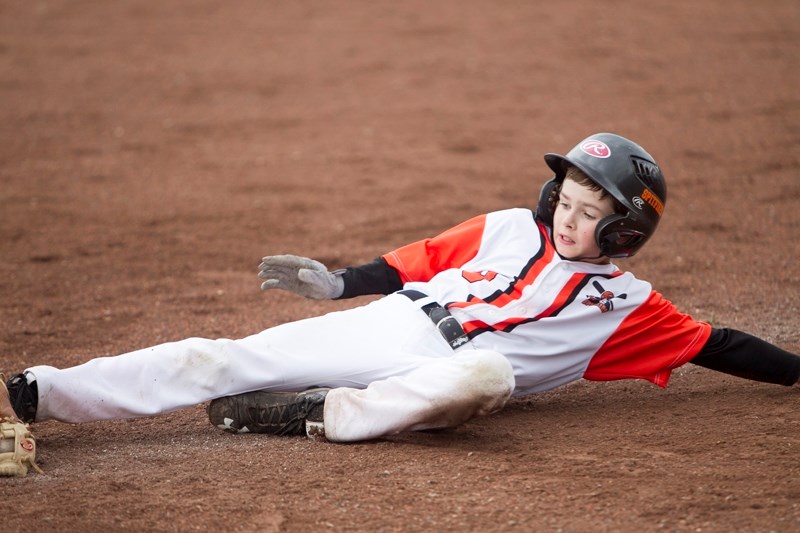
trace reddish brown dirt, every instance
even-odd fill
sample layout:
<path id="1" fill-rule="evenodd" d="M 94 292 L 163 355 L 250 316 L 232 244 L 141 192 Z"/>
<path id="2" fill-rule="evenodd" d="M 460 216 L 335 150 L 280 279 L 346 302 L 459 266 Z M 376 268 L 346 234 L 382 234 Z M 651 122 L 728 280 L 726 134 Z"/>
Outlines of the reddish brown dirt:
<path id="1" fill-rule="evenodd" d="M 638 257 L 622 263 L 698 319 L 753 332 L 796 352 L 800 351 L 797 229 L 800 224 L 800 53 L 800 5 L 794 0 L 736 0 L 629 2 L 351 2 L 69 1 L 1 2 L 0 22 L 0 370 L 17 371 L 36 363 L 63 366 L 187 336 L 239 337 L 281 322 L 353 305 L 360 302 L 315 302 L 258 290 L 255 268 L 261 255 L 286 252 L 314 256 L 334 267 L 366 261 L 399 245 L 436 233 L 474 214 L 533 202 L 547 173 L 541 154 L 566 150 L 592 131 L 611 130 L 637 139 L 661 160 L 669 179 L 669 203 L 660 232 Z M 208 426 L 201 406 L 153 419 L 72 426 L 53 422 L 34 425 L 44 474 L 0 481 L 4 530 L 299 531 L 620 531 L 798 531 L 800 521 L 800 391 L 737 380 L 689 365 L 677 371 L 666 391 L 641 382 L 582 383 L 512 403 L 501 413 L 447 432 L 413 434 L 350 446 L 222 433 Z"/>

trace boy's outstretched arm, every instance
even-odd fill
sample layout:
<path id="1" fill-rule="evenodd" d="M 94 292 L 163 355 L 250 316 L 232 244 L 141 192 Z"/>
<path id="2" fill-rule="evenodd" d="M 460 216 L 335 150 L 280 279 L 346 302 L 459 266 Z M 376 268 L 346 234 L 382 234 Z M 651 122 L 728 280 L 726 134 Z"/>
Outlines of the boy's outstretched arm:
<path id="1" fill-rule="evenodd" d="M 702 351 L 690 362 L 709 369 L 756 381 L 789 386 L 795 385 L 800 386 L 800 356 L 781 349 L 762 339 L 737 330 L 724 328 L 714 328 Z"/>
<path id="2" fill-rule="evenodd" d="M 401 289 L 403 284 L 397 271 L 380 257 L 364 265 L 337 270 L 330 273 L 325 265 L 315 260 L 295 255 L 277 255 L 262 258 L 258 276 L 264 280 L 261 285 L 261 290 L 284 289 L 308 298 L 323 300 L 330 299 L 351 298 L 356 296 L 378 294 L 389 294 Z"/>

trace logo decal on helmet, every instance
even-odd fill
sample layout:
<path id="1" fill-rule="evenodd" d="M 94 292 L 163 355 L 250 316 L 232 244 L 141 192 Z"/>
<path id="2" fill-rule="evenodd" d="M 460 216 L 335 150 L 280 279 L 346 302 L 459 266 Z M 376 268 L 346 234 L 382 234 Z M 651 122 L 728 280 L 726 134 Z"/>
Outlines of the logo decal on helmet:
<path id="1" fill-rule="evenodd" d="M 589 139 L 580 145 L 580 150 L 593 157 L 604 159 L 610 157 L 611 153 L 610 148 L 604 143 L 602 141 Z"/>
<path id="2" fill-rule="evenodd" d="M 645 202 L 644 201 L 641 197 L 637 196 L 636 196 L 632 198 L 632 202 L 635 207 L 640 210 L 641 210 Z"/>
<path id="3" fill-rule="evenodd" d="M 650 205 L 656 212 L 660 216 L 663 214 L 664 206 L 660 199 L 651 191 L 649 189 L 645 189 L 641 196 L 642 200 Z"/>

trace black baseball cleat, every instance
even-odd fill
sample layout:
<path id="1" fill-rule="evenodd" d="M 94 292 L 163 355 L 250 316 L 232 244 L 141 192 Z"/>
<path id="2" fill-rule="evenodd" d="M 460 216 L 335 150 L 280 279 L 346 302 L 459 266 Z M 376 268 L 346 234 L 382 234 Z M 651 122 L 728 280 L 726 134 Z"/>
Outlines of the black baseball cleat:
<path id="1" fill-rule="evenodd" d="M 28 381 L 28 375 L 24 374 L 15 374 L 5 384 L 8 391 L 10 402 L 20 420 L 26 423 L 34 422 L 38 405 L 38 388 L 35 380 Z"/>
<path id="2" fill-rule="evenodd" d="M 323 420 L 323 411 L 325 398 L 329 389 L 325 388 L 317 388 L 299 392 L 277 392 L 257 391 L 219 398 L 212 401 L 206 409 L 211 424 L 225 431 L 233 433 L 259 433 L 284 436 L 289 435 L 305 435 L 312 439 L 324 437 Z"/>

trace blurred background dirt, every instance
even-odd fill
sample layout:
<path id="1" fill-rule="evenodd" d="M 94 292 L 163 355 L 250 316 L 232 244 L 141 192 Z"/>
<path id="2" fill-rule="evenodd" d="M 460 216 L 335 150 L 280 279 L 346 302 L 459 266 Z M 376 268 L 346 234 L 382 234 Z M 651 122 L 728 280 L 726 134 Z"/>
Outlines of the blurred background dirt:
<path id="1" fill-rule="evenodd" d="M 260 256 L 281 252 L 313 256 L 333 268 L 367 261 L 402 244 L 430 236 L 476 214 L 513 206 L 531 206 L 548 174 L 541 156 L 548 151 L 564 152 L 593 131 L 612 131 L 638 140 L 661 162 L 670 183 L 666 215 L 657 235 L 639 256 L 621 263 L 698 319 L 751 332 L 799 353 L 800 270 L 798 266 L 800 99 L 800 5 L 795 1 L 707 1 L 401 2 L 30 1 L 0 2 L 0 370 L 15 372 L 36 364 L 64 366 L 188 336 L 240 337 L 275 324 L 365 302 L 308 302 L 288 294 L 260 293 L 255 275 Z M 0 480 L 6 530 L 195 531 L 797 531 L 800 527 L 800 395 L 797 390 L 746 382 L 688 365 L 676 371 L 666 391 L 642 382 L 578 383 L 546 394 L 514 401 L 500 414 L 450 430 L 347 445 L 221 433 L 207 423 L 202 406 L 151 419 L 72 426 L 50 422 L 34 425 L 43 475 Z"/>

